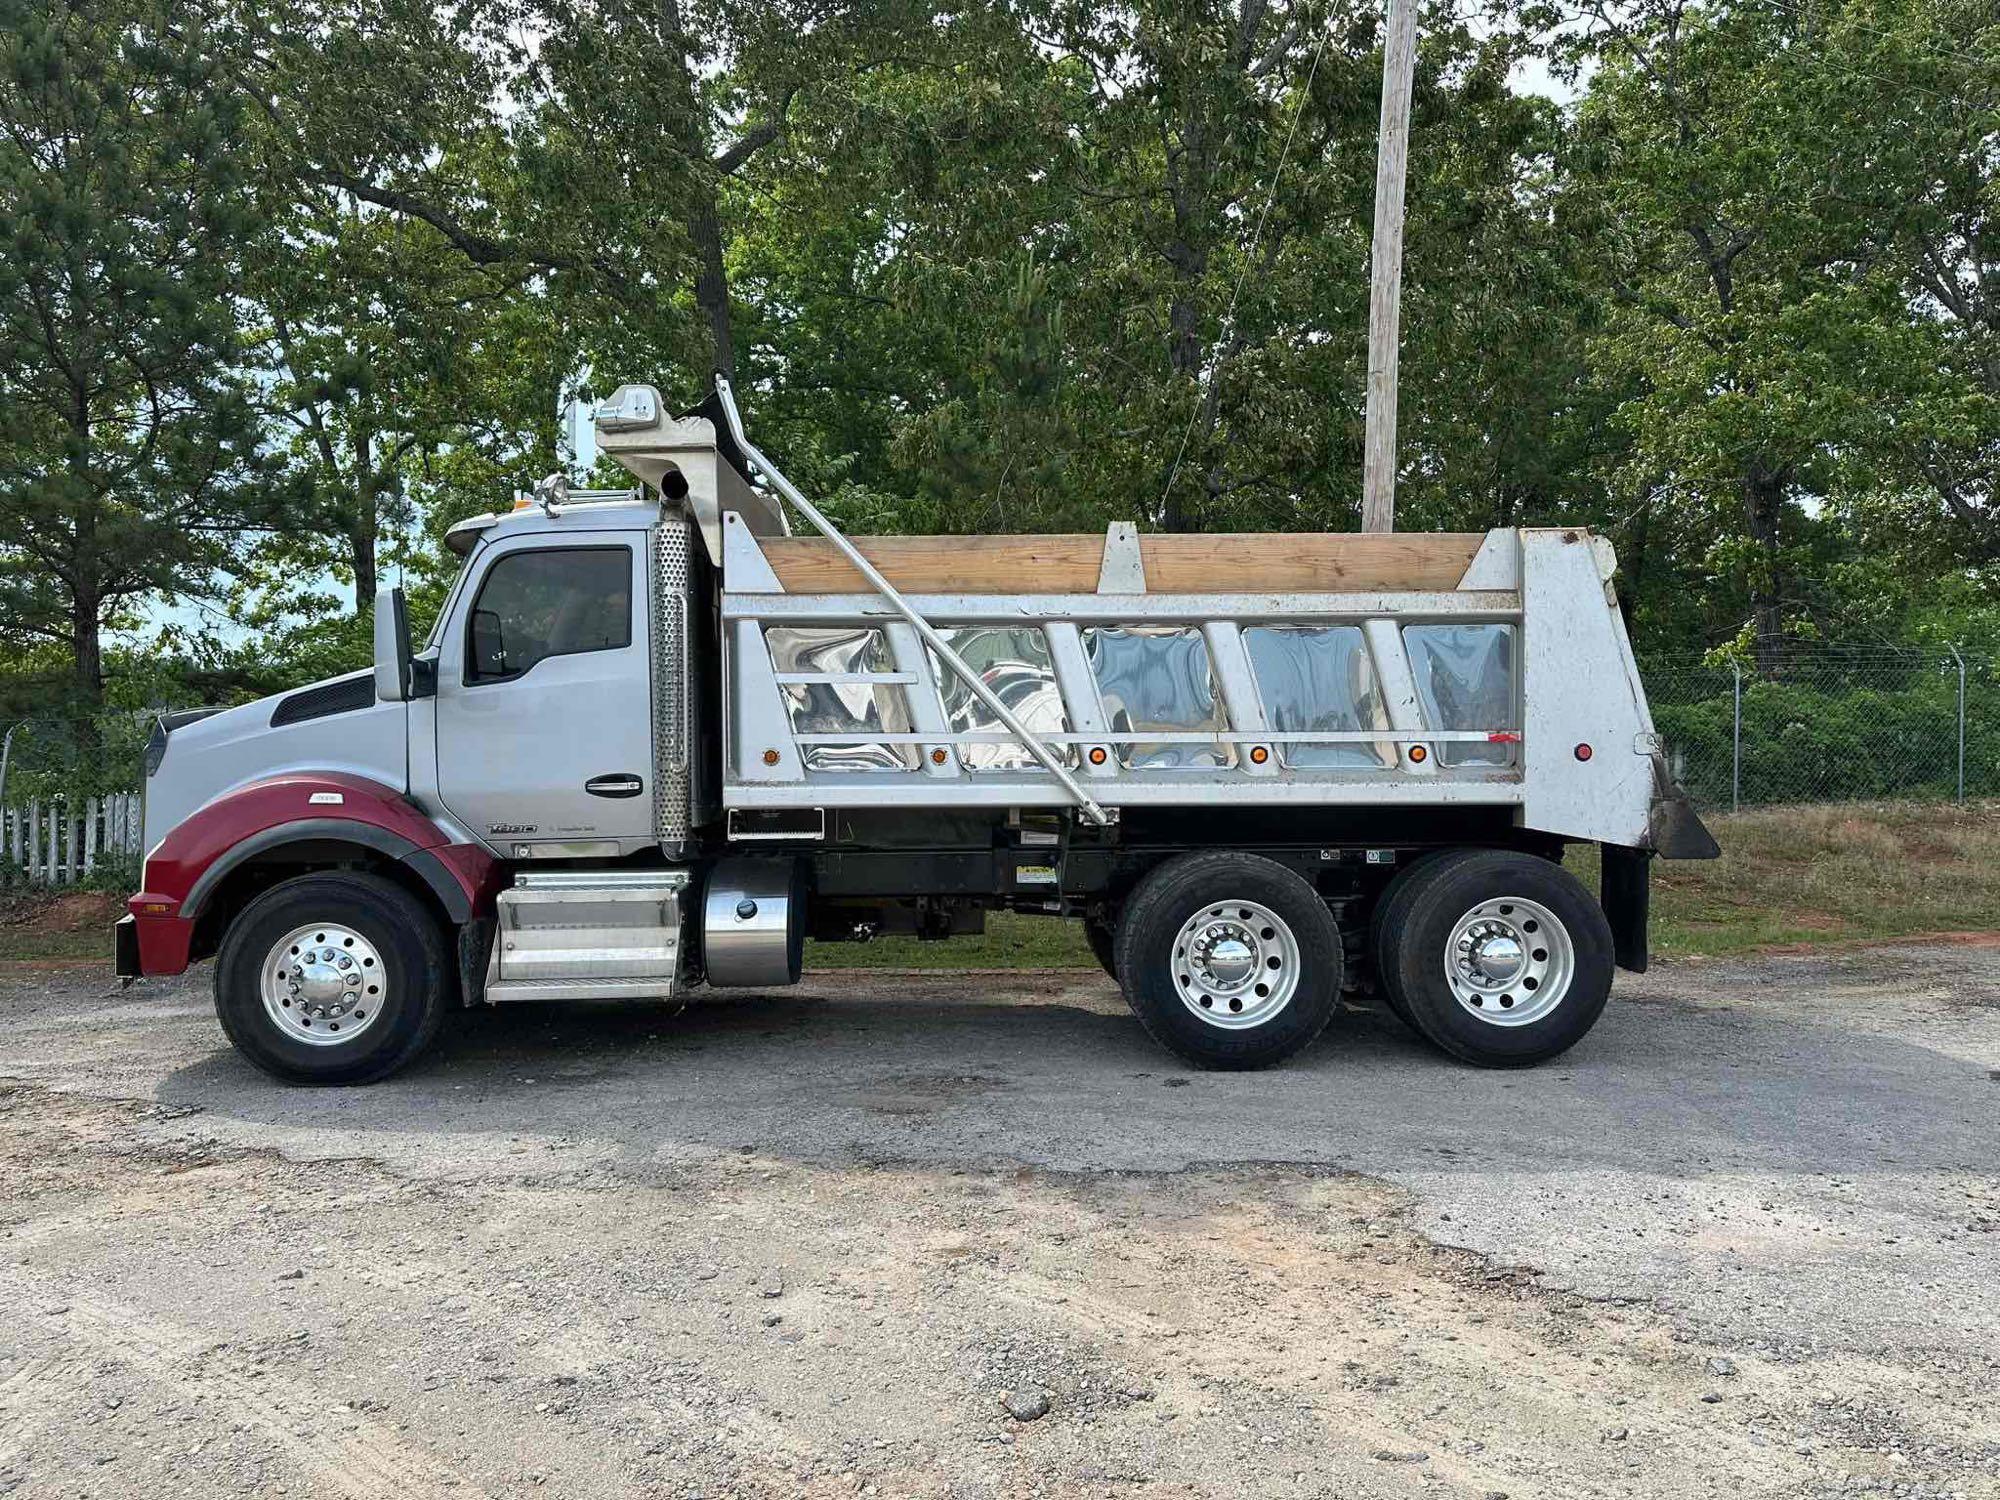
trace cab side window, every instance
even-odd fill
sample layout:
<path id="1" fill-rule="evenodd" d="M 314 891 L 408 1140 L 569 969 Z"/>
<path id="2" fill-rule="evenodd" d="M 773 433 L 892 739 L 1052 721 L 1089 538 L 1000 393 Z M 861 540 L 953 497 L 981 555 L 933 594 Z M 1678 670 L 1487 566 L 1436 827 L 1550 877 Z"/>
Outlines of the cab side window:
<path id="1" fill-rule="evenodd" d="M 513 552 L 495 561 L 482 582 L 471 610 L 466 678 L 467 684 L 515 679 L 549 657 L 628 647 L 631 642 L 632 552 L 623 546 Z"/>

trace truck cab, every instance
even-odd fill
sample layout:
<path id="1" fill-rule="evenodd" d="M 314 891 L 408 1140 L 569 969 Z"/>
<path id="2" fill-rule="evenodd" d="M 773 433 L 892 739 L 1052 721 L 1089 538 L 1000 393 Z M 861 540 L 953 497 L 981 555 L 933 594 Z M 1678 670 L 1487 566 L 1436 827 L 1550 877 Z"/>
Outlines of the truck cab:
<path id="1" fill-rule="evenodd" d="M 1311 1043 L 1345 989 L 1373 989 L 1424 1038 L 1463 1061 L 1506 1066 L 1556 1054 L 1585 1034 L 1608 997 L 1613 966 L 1644 967 L 1647 862 L 1715 849 L 1666 771 L 1613 594 L 1609 544 L 1580 530 L 1410 536 L 1140 536 L 846 538 L 748 440 L 727 387 L 675 418 L 650 386 L 627 386 L 597 412 L 601 446 L 634 476 L 629 492 L 570 493 L 554 481 L 507 512 L 460 522 L 445 539 L 464 562 L 426 642 L 411 642 L 400 590 L 379 601 L 373 668 L 217 713 L 163 719 L 147 751 L 144 882 L 119 929 L 120 973 L 170 975 L 212 955 L 221 1026 L 250 1060 L 290 1081 L 348 1083 L 384 1077 L 420 1054 L 450 1011 L 521 1001 L 632 999 L 796 982 L 806 941 L 976 932 L 995 909 L 1077 920 L 1149 1032 L 1196 1066 L 1262 1067 Z M 1590 894 L 1560 864 L 1569 843 L 1602 847 L 1603 889 Z"/>

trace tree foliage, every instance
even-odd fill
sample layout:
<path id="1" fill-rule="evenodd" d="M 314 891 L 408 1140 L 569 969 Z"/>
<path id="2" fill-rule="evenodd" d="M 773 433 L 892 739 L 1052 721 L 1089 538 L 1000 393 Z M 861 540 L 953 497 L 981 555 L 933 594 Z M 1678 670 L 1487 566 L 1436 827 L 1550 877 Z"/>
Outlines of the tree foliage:
<path id="1" fill-rule="evenodd" d="M 716 370 L 732 376 L 764 441 L 838 517 L 862 530 L 1093 529 L 1114 518 L 1181 530 L 1352 529 L 1357 523 L 1381 24 L 1359 0 L 1139 0 L 1133 4 L 752 0 L 197 0 L 10 4 L 1 83 L 0 628 L 17 678 L 64 671 L 87 702 L 102 692 L 101 633 L 155 643 L 154 660 L 114 662 L 112 694 L 222 695 L 362 659 L 367 611 L 387 568 L 437 586 L 436 534 L 550 469 L 560 401 L 639 378 L 692 405 Z M 1398 520 L 1408 528 L 1590 523 L 1613 536 L 1640 645 L 1742 649 L 1775 663 L 1788 635 L 1852 633 L 1929 642 L 1977 634 L 2000 578 L 2000 278 L 1993 241 L 2000 29 L 1988 0 L 1604 0 L 1533 3 L 1471 25 L 1443 4 L 1422 12 L 1408 196 Z M 194 595 L 234 614 L 235 628 L 211 636 L 167 610 Z M 1562 103 L 1519 87 L 1531 67 L 1572 81 Z"/>
<path id="2" fill-rule="evenodd" d="M 233 20 L 198 5 L 6 0 L 0 7 L 0 496 L 0 631 L 15 641 L 52 640 L 66 651 L 75 696 L 94 707 L 103 692 L 102 633 L 143 599 L 200 588 L 227 557 L 233 538 L 259 523 L 257 433 L 237 344 L 233 274 L 256 223 L 257 203 L 241 144 L 241 99 L 217 79 Z"/>

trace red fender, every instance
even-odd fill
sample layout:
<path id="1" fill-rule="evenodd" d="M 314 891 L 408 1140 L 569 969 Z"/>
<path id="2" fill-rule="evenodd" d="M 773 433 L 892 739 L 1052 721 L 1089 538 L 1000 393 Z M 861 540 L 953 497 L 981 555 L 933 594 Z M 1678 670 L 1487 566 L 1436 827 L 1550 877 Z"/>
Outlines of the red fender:
<path id="1" fill-rule="evenodd" d="M 337 772 L 289 772 L 245 785 L 203 806 L 169 832 L 144 863 L 144 889 L 126 903 L 137 930 L 137 969 L 144 975 L 176 975 L 188 967 L 194 928 L 225 874 L 264 850 L 307 839 L 338 839 L 372 848 L 406 865 L 433 891 L 455 924 L 491 914 L 501 874 L 498 862 L 481 845 L 456 842 L 397 790 L 365 778 Z"/>

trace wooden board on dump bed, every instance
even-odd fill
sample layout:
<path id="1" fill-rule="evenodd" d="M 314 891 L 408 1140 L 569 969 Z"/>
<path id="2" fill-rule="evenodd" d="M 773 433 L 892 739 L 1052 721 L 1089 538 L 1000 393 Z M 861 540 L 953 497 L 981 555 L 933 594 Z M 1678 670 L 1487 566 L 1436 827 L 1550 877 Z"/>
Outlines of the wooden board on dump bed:
<path id="1" fill-rule="evenodd" d="M 1139 539 L 1148 591 L 1158 593 L 1448 591 L 1454 589 L 1485 537 L 1478 533 L 1143 534 Z M 1093 593 L 1097 588 L 1105 541 L 1101 534 L 866 537 L 850 539 L 897 589 L 916 594 Z M 759 543 L 785 590 L 793 595 L 870 592 L 863 576 L 824 538 L 760 538 Z"/>

